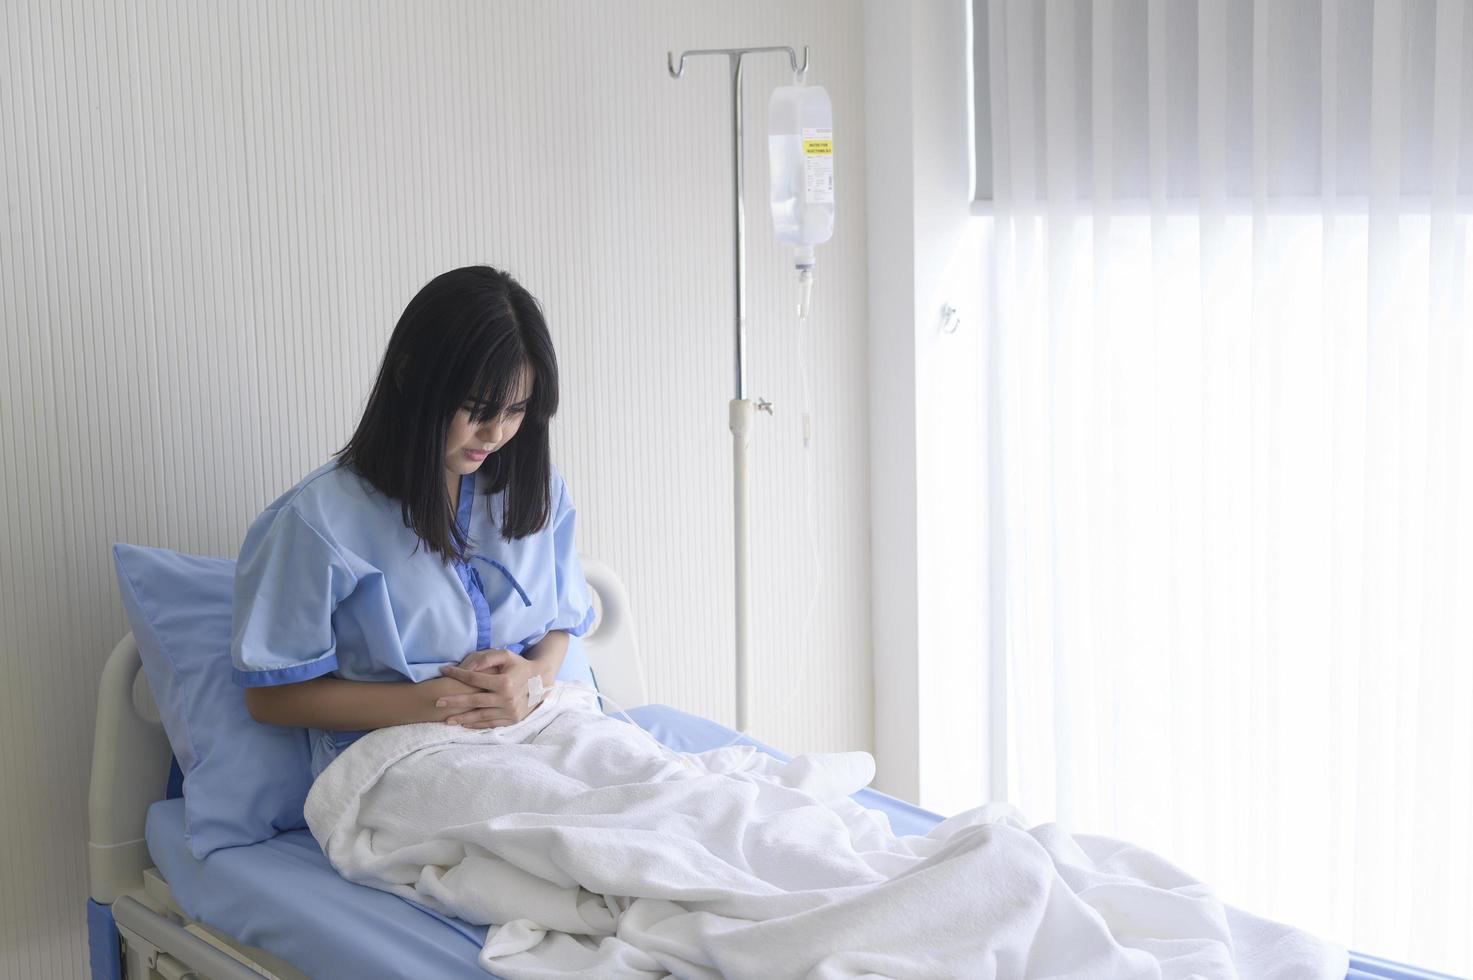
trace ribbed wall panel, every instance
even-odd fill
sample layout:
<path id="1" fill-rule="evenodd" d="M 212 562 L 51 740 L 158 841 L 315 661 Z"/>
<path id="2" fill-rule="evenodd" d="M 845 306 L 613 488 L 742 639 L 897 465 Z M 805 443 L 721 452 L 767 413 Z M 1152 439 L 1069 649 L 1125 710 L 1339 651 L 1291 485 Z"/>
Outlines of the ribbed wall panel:
<path id="1" fill-rule="evenodd" d="M 346 441 L 396 316 L 417 288 L 440 270 L 482 260 L 511 269 L 544 303 L 561 358 L 565 396 L 553 450 L 580 507 L 580 547 L 623 573 L 636 608 L 653 699 L 726 722 L 733 720 L 731 451 L 726 405 L 733 392 L 728 73 L 724 59 L 692 59 L 679 83 L 665 73 L 666 48 L 810 43 L 816 81 L 834 96 L 838 150 L 838 238 L 820 250 L 811 343 L 819 536 L 826 573 L 808 644 L 800 637 L 809 584 L 793 275 L 772 239 L 766 205 L 765 115 L 768 93 L 789 77 L 780 56 L 747 63 L 749 394 L 773 400 L 776 416 L 759 415 L 753 447 L 757 735 L 798 751 L 870 746 L 871 734 L 861 17 L 858 4 L 759 2 L 102 3 L 2 0 L 0 7 L 0 145 L 6 220 L 0 238 L 0 485 L 5 521 L 1 561 L 0 828 L 7 843 L 0 876 L 0 977 L 85 976 L 85 797 L 98 675 L 106 652 L 125 629 L 108 548 L 122 540 L 228 557 L 261 507 Z"/>

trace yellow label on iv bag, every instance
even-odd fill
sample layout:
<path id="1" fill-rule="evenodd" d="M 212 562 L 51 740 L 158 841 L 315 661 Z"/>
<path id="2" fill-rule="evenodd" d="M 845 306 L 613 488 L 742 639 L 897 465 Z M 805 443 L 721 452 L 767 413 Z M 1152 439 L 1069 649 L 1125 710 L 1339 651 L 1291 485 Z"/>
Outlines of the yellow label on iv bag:
<path id="1" fill-rule="evenodd" d="M 833 168 L 834 164 L 832 130 L 826 127 L 803 127 L 801 134 L 803 153 L 804 185 L 803 191 L 806 204 L 832 204 L 834 200 Z"/>

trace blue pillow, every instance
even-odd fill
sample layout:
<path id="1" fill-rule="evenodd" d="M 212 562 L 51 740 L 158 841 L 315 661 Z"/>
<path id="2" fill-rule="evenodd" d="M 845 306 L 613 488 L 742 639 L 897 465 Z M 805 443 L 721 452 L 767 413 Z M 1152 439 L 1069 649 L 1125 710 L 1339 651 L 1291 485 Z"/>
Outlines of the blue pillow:
<path id="1" fill-rule="evenodd" d="M 183 774 L 186 837 L 191 853 L 200 860 L 219 848 L 257 843 L 281 832 L 306 827 L 302 808 L 312 781 L 310 749 L 306 729 L 262 724 L 250 717 L 242 688 L 233 681 L 230 649 L 235 561 L 117 543 L 114 555 L 120 593 L 163 724 Z"/>

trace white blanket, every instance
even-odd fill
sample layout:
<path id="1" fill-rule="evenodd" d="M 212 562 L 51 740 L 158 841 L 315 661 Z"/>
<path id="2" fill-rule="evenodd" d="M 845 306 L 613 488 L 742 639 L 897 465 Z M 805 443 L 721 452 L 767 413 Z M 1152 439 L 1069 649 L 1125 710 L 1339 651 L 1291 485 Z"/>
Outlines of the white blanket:
<path id="1" fill-rule="evenodd" d="M 1303 933 L 1227 908 L 1203 885 L 1148 851 L 1118 841 L 1065 834 L 1051 824 L 1028 828 L 1010 807 L 988 806 L 950 818 L 924 837 L 895 837 L 886 818 L 847 799 L 873 777 L 873 760 L 865 753 L 800 757 L 787 764 L 743 746 L 677 757 L 631 724 L 604 716 L 587 690 L 559 684 L 533 714 L 515 727 L 474 731 L 435 723 L 383 728 L 359 739 L 317 778 L 306 803 L 308 824 L 332 864 L 348 879 L 392 892 L 473 923 L 491 924 L 479 963 L 507 980 L 553 977 L 843 978 L 1344 978 L 1347 954 Z"/>

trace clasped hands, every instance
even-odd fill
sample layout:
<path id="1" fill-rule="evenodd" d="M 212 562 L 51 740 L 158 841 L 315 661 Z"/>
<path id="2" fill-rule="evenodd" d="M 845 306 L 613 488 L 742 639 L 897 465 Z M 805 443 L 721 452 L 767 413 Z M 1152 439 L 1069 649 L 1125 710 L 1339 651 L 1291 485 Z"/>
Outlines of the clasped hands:
<path id="1" fill-rule="evenodd" d="M 538 673 L 532 661 L 503 649 L 488 649 L 474 652 L 462 660 L 458 666 L 441 665 L 442 676 L 435 704 L 437 709 L 450 708 L 453 713 L 443 719 L 446 723 L 473 729 L 501 727 L 519 722 L 530 714 L 528 683 Z"/>

